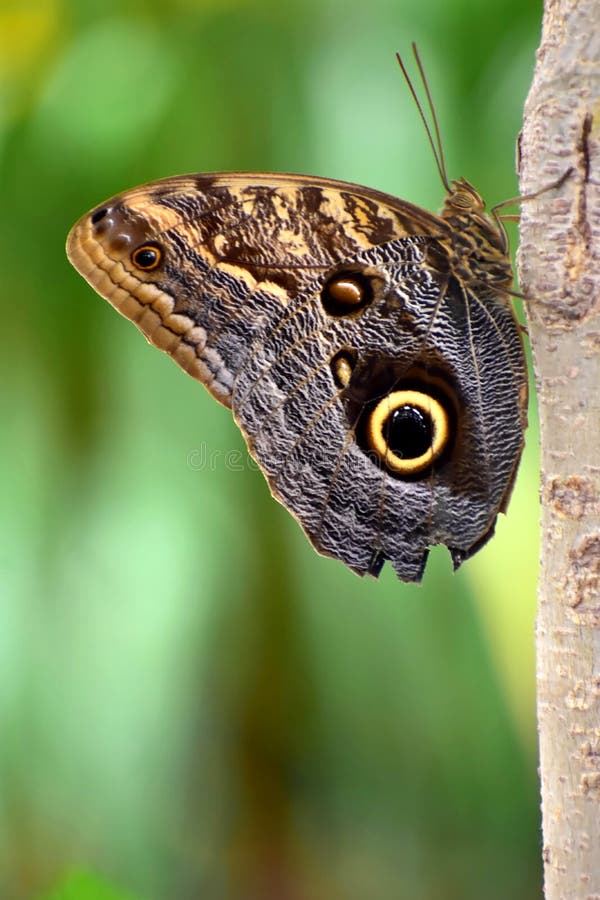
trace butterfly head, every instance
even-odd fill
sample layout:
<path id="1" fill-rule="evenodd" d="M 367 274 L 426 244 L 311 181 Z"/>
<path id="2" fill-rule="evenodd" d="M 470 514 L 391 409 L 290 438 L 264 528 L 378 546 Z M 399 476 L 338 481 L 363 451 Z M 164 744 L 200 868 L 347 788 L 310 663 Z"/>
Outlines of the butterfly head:
<path id="1" fill-rule="evenodd" d="M 462 214 L 483 213 L 485 210 L 485 204 L 477 190 L 464 178 L 450 181 L 451 189 L 446 198 L 441 217 L 446 218 Z"/>
<path id="2" fill-rule="evenodd" d="M 500 263 L 505 270 L 500 279 L 502 281 L 512 280 L 511 268 L 508 253 L 508 238 L 506 232 L 499 219 L 486 213 L 486 205 L 477 190 L 464 177 L 450 182 L 448 191 L 440 217 L 450 224 L 453 244 L 459 255 L 470 257 L 475 263 L 480 262 L 485 273 L 490 263 Z"/>

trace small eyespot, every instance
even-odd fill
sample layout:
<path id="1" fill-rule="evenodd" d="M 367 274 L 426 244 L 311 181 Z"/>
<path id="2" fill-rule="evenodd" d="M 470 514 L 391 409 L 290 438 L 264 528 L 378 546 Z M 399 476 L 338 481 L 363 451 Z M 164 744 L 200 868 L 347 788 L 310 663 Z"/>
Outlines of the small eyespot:
<path id="1" fill-rule="evenodd" d="M 418 390 L 399 390 L 391 393 L 379 401 L 370 413 L 366 425 L 366 437 L 368 446 L 391 472 L 399 476 L 412 477 L 425 473 L 441 457 L 451 438 L 451 424 L 448 412 L 437 398 Z"/>
<path id="2" fill-rule="evenodd" d="M 324 309 L 330 315 L 338 317 L 355 313 L 367 306 L 373 299 L 373 290 L 370 278 L 361 272 L 337 272 L 323 286 L 321 297 Z"/>
<path id="3" fill-rule="evenodd" d="M 132 252 L 131 259 L 134 265 L 138 268 L 145 271 L 151 271 L 157 268 L 160 264 L 162 257 L 162 252 L 158 246 L 151 244 L 144 244 Z"/>
<path id="4" fill-rule="evenodd" d="M 98 224 L 108 213 L 108 207 L 104 207 L 96 210 L 91 216 L 91 223 L 94 225 Z"/>
<path id="5" fill-rule="evenodd" d="M 353 350 L 344 349 L 337 353 L 331 360 L 331 369 L 336 386 L 341 389 L 345 389 L 349 386 L 356 361 L 356 354 Z"/>

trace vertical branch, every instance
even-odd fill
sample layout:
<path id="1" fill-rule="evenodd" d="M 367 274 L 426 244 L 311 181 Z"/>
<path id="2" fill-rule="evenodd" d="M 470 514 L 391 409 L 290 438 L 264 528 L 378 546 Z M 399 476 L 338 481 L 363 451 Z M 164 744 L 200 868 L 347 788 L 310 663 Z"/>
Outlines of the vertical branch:
<path id="1" fill-rule="evenodd" d="M 537 665 L 543 834 L 546 900 L 600 899 L 600 337 L 600 0 L 546 0 L 542 36 L 533 83 L 527 100 L 521 144 L 521 193 L 526 194 L 544 188 L 572 166 L 573 172 L 563 185 L 523 204 L 519 255 L 520 281 L 526 295 L 540 410 L 542 470 L 542 550 L 537 628 Z"/>

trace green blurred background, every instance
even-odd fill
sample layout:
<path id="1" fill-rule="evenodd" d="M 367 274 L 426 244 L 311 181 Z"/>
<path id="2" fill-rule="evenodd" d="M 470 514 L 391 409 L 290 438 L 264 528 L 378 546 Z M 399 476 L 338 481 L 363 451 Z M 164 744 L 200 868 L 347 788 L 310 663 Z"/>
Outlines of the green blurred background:
<path id="1" fill-rule="evenodd" d="M 445 551 L 433 552 L 422 587 L 402 585 L 386 566 L 379 581 L 361 580 L 333 561 L 318 557 L 251 464 L 232 465 L 227 452 L 244 448 L 228 412 L 96 296 L 66 262 L 63 245 L 70 225 L 84 211 L 122 189 L 168 174 L 226 169 L 300 171 L 369 184 L 435 210 L 443 192 L 420 124 L 393 55 L 418 41 L 439 111 L 451 176 L 466 175 L 492 203 L 515 195 L 514 146 L 539 34 L 540 3 L 520 0 L 256 0 L 139 0 L 0 2 L 0 166 L 2 285 L 0 704 L 0 897 L 122 897 L 144 900 L 454 900 L 538 898 L 541 878 L 535 743 L 533 629 L 538 536 L 536 427 L 533 423 L 515 495 L 493 541 L 455 576 Z"/>

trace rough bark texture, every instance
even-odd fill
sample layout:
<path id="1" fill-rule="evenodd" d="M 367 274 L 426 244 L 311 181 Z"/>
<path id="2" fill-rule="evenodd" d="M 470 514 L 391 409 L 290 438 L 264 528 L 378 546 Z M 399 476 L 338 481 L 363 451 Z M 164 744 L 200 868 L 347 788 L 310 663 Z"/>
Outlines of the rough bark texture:
<path id="1" fill-rule="evenodd" d="M 574 171 L 562 186 L 523 204 L 519 258 L 521 285 L 526 297 L 540 408 L 542 459 L 542 553 L 537 630 L 537 665 L 545 887 L 546 900 L 600 900 L 600 378 L 600 0 L 547 0 L 534 80 L 527 102 L 520 152 L 521 192 L 526 194 L 546 186 L 572 166 Z"/>

